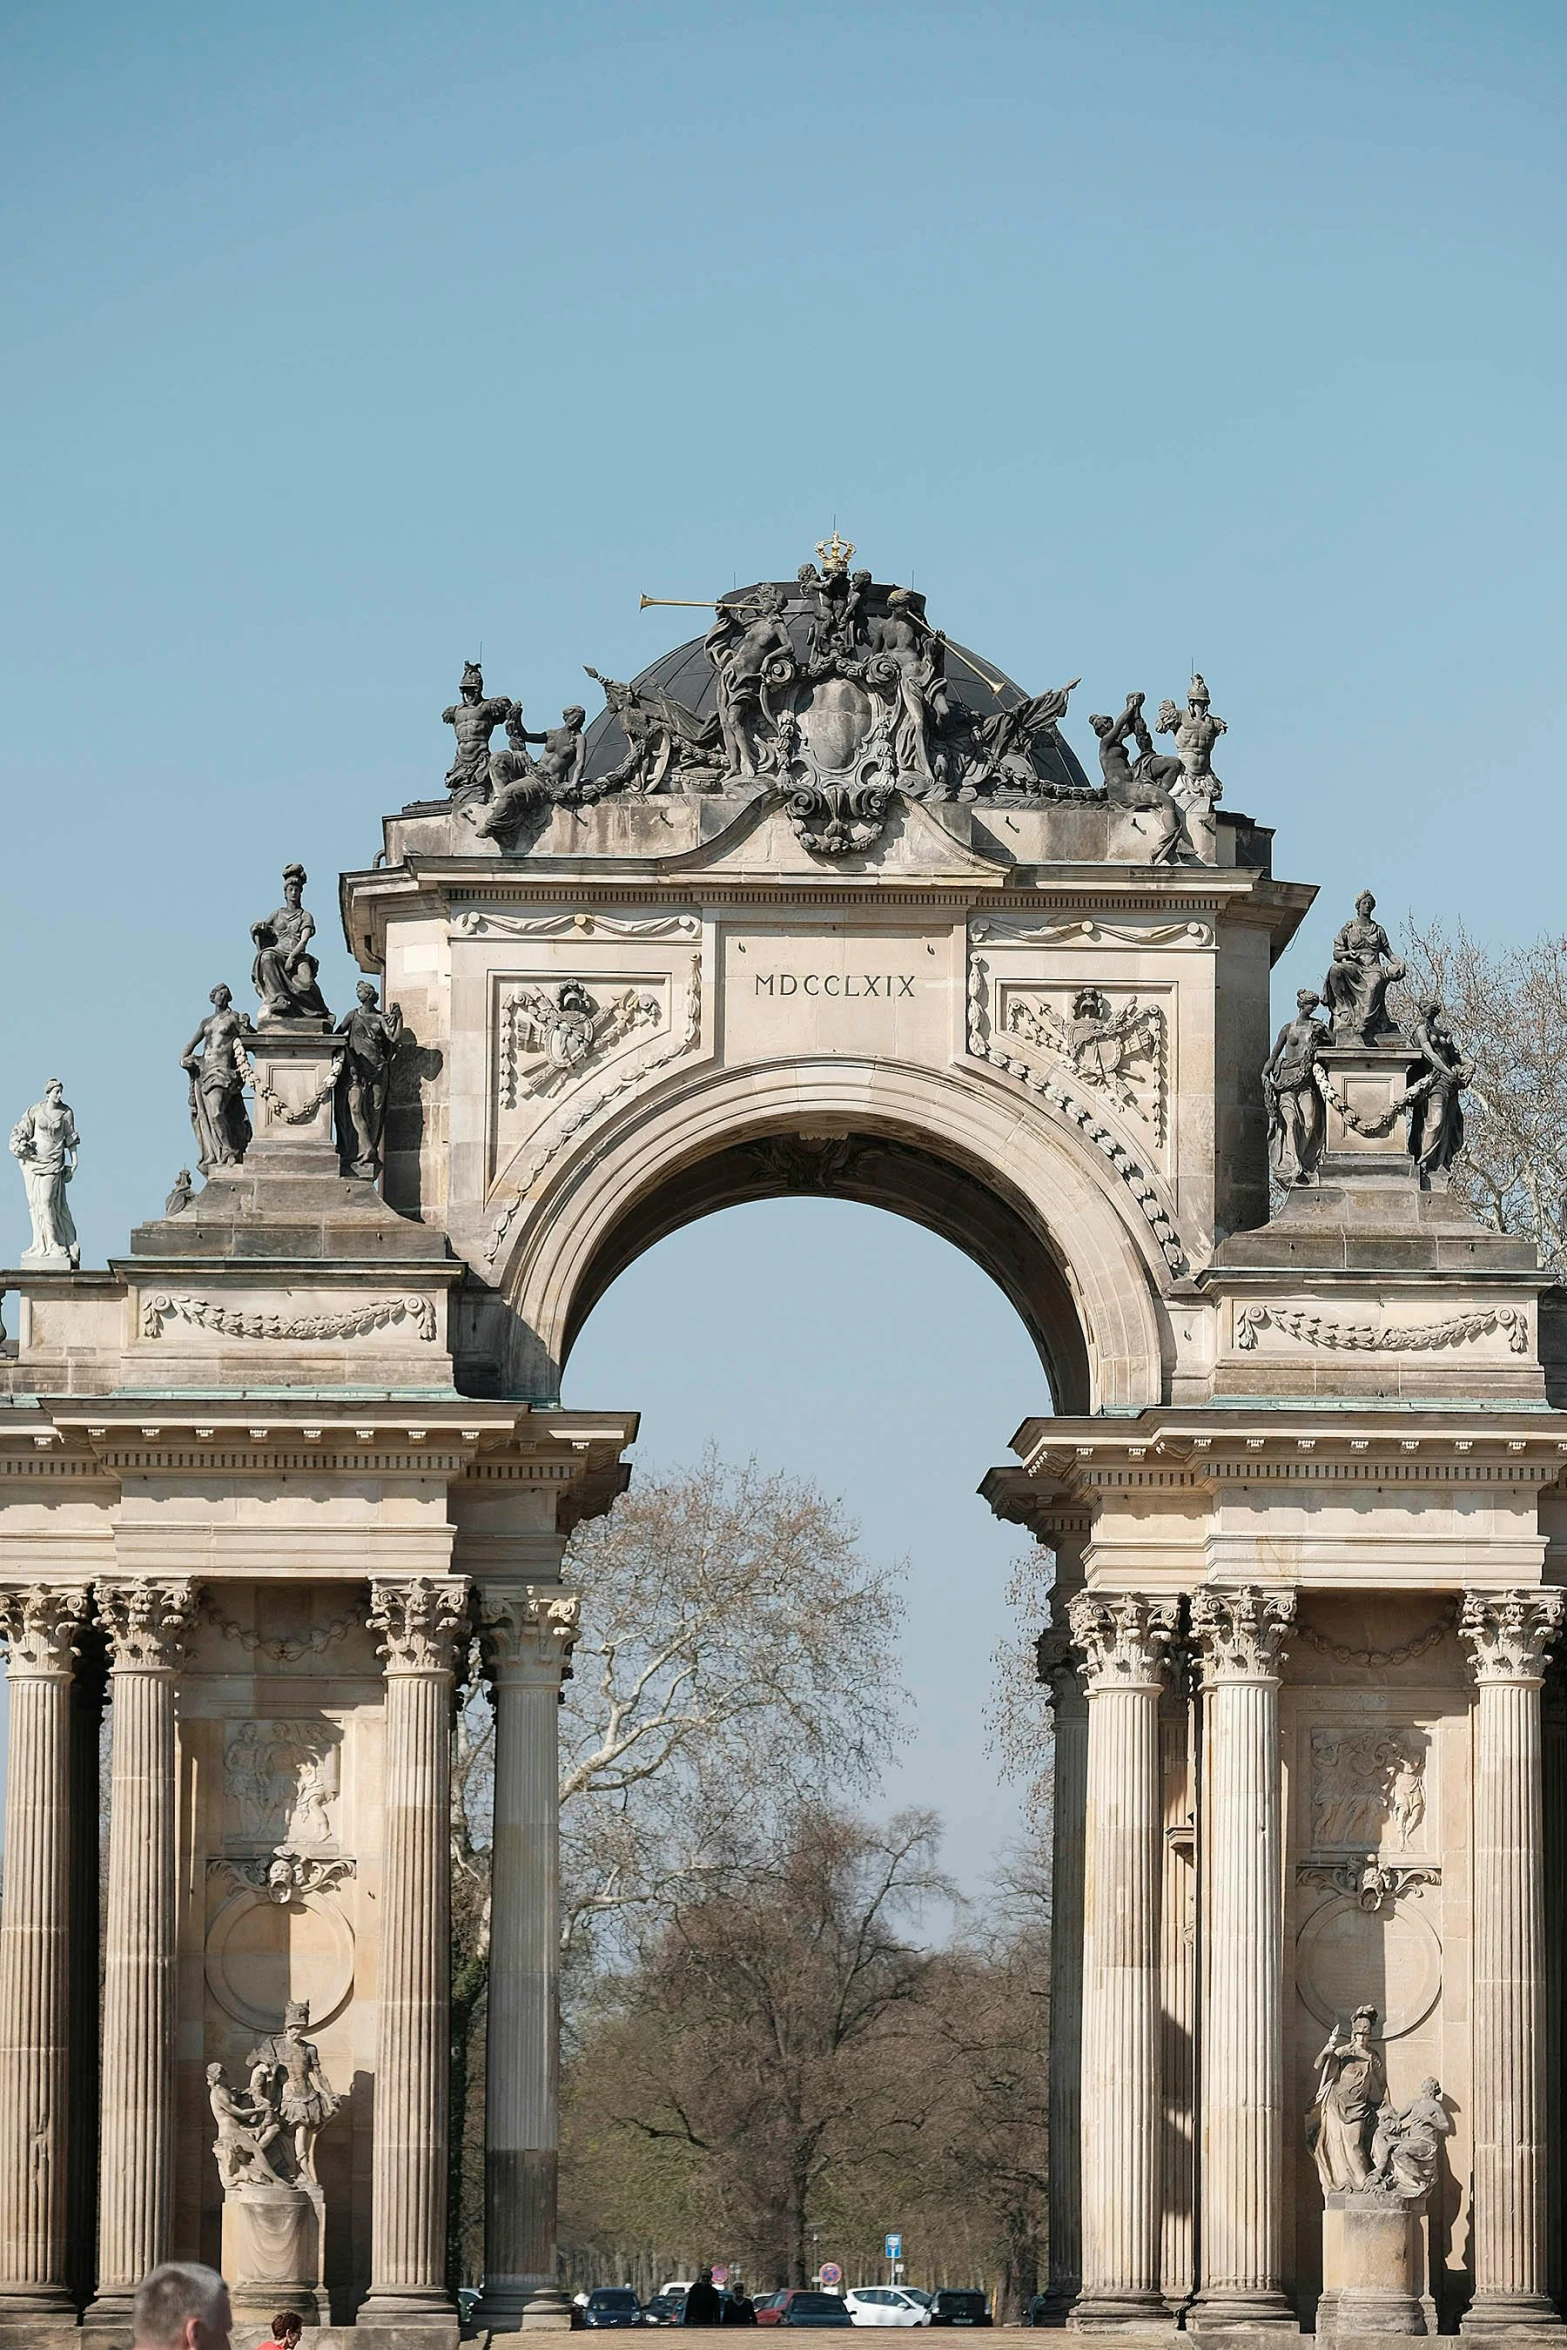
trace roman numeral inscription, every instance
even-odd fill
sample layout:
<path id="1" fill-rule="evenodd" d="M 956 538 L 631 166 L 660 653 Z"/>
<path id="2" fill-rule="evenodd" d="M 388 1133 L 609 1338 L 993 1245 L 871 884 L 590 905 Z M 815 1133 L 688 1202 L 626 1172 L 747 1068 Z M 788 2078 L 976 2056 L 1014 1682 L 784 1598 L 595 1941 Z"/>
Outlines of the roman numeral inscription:
<path id="1" fill-rule="evenodd" d="M 795 996 L 853 999 L 881 998 L 885 1000 L 914 999 L 916 979 L 908 974 L 861 972 L 794 973 L 779 972 L 754 974 L 754 994 L 759 997 L 784 998 Z"/>

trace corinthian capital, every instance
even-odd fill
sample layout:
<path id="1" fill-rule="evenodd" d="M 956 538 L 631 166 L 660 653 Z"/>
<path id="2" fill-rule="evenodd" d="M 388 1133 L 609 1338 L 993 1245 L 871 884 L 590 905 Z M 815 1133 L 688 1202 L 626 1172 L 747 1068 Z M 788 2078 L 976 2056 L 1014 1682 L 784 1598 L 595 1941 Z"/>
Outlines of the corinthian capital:
<path id="1" fill-rule="evenodd" d="M 1496 1592 L 1466 1592 L 1459 1625 L 1460 1637 L 1469 1649 L 1471 1668 L 1477 1683 L 1542 1680 L 1545 1655 L 1567 1619 L 1567 1592 L 1554 1588 L 1527 1588 Z"/>
<path id="2" fill-rule="evenodd" d="M 1275 1679 L 1288 1632 L 1296 1618 L 1296 1593 L 1247 1587 L 1235 1589 L 1199 1589 L 1191 1599 L 1191 1631 L 1204 1684 Z"/>
<path id="3" fill-rule="evenodd" d="M 195 1584 L 188 1580 L 137 1579 L 129 1582 L 96 1585 L 97 1625 L 108 1637 L 111 1674 L 164 1671 L 172 1672 L 185 1657 L 184 1640 L 194 1621 L 197 1593 Z"/>
<path id="4" fill-rule="evenodd" d="M 1070 1601 L 1068 1615 L 1072 1640 L 1085 1657 L 1085 1678 L 1090 1694 L 1117 1688 L 1159 1688 L 1164 1674 L 1164 1650 L 1178 1628 L 1178 1601 L 1129 1593 L 1106 1594 L 1081 1592 Z"/>
<path id="5" fill-rule="evenodd" d="M 453 1672 L 469 1633 L 469 1583 L 465 1577 L 417 1577 L 404 1581 L 374 1581 L 371 1587 L 371 1604 L 367 1620 L 370 1628 L 382 1635 L 377 1652 L 385 1658 L 387 1674 L 429 1674 Z"/>
<path id="6" fill-rule="evenodd" d="M 515 1588 L 486 1591 L 480 1622 L 485 1669 L 492 1680 L 517 1679 L 557 1683 L 570 1676 L 570 1654 L 580 1638 L 580 1594 L 528 1585 Z"/>
<path id="7" fill-rule="evenodd" d="M 89 1612 L 89 1592 L 85 1589 L 57 1589 L 36 1585 L 0 1589 L 0 1630 L 7 1645 L 8 1677 L 71 1677 L 77 1639 Z"/>

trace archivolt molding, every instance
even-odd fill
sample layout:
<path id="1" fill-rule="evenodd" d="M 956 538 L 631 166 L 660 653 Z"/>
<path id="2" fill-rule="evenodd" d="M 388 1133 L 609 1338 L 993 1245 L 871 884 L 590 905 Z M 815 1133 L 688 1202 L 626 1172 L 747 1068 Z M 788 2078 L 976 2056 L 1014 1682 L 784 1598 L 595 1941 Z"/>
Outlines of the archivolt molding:
<path id="1" fill-rule="evenodd" d="M 1148 1222 L 1169 1270 L 1179 1277 L 1188 1270 L 1188 1259 L 1170 1213 L 1153 1181 L 1113 1126 L 1107 1123 L 1087 1091 L 1063 1084 L 1023 1056 L 1012 1039 L 996 1036 L 989 1013 L 989 968 L 983 957 L 971 956 L 968 985 L 968 1043 L 971 1054 L 997 1068 L 1071 1120 L 1111 1164 Z"/>
<path id="2" fill-rule="evenodd" d="M 1093 1159 L 1053 1124 L 1022 1124 L 999 1093 L 974 1082 L 959 1065 L 943 1070 L 836 1056 L 695 1072 L 673 1093 L 642 1104 L 529 1202 L 510 1201 L 484 1250 L 516 1314 L 556 1363 L 571 1319 L 573 1299 L 602 1243 L 631 1206 L 701 1159 L 769 1135 L 807 1131 L 870 1133 L 903 1142 L 972 1171 L 981 1182 L 993 1171 L 1002 1195 L 1017 1199 L 1067 1275 L 1089 1351 L 1096 1408 L 1158 1402 L 1162 1392 L 1162 1353 L 1156 1276 L 1110 1181 Z M 510 1261 L 501 1252 L 514 1233 Z"/>

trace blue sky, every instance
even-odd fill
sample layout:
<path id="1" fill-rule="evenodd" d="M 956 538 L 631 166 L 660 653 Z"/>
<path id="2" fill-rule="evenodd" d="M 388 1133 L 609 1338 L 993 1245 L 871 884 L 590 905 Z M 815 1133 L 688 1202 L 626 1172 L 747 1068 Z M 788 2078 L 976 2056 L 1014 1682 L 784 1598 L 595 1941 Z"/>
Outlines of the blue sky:
<path id="1" fill-rule="evenodd" d="M 638 591 L 695 597 L 793 568 L 836 519 L 880 576 L 915 580 L 939 621 L 1034 689 L 1082 674 L 1072 738 L 1130 687 L 1179 693 L 1195 657 L 1230 728 L 1220 765 L 1230 803 L 1277 827 L 1276 869 L 1325 889 L 1279 991 L 1312 979 L 1356 889 L 1505 938 L 1561 924 L 1555 732 L 1563 623 L 1564 17 L 1551 6 L 818 6 L 235 5 L 77 6 L 11 6 L 0 25 L 5 542 L 0 623 L 8 856 L 1 947 L 0 1117 L 12 1119 L 58 1068 L 87 1141 L 75 1202 L 90 1258 L 117 1251 L 189 1153 L 178 1054 L 218 977 L 240 982 L 283 861 L 303 857 L 324 917 L 338 867 L 370 861 L 380 812 L 440 783 L 448 748 L 438 719 L 469 653 L 539 721 L 582 692 L 582 662 L 625 676 L 673 640 L 675 615 L 637 612 Z M 744 1391 L 755 1448 L 835 1473 L 884 1548 L 910 1551 L 920 1592 L 963 1563 L 989 1590 L 1009 1545 L 964 1496 L 1038 1393 L 1003 1309 L 964 1263 L 885 1219 L 801 1203 L 766 1226 L 781 1302 L 756 1306 L 722 1395 L 707 1347 L 644 1343 L 679 1326 L 690 1281 L 759 1245 L 709 1232 L 666 1243 L 602 1305 L 577 1361 L 577 1400 L 642 1404 L 659 1454 L 688 1455 Z M 840 1443 L 871 1394 L 984 1410 L 974 1436 L 894 1417 L 875 1446 Z M 909 1783 L 982 1810 L 984 1762 L 973 1743 Z M 767 1384 L 800 1326 L 811 1329 L 812 1421 Z M 965 1456 L 942 1515 L 917 1464 L 939 1437 Z M 20 1183 L 0 1195 L 0 1257 L 26 1241 Z M 950 1643 L 913 1642 L 915 1681 L 935 1692 Z M 917 1362 L 904 1341 L 910 1286 L 934 1299 Z M 334 945 L 322 977 L 346 1001 L 350 967 Z M 852 1258 L 861 1302 L 849 1327 L 839 1275 Z"/>

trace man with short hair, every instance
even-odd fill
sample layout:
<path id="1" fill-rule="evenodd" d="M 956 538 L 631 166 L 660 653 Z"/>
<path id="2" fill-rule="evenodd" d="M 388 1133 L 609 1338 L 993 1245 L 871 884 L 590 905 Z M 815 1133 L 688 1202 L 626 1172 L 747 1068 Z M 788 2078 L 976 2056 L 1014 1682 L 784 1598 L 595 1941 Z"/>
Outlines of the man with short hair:
<path id="1" fill-rule="evenodd" d="M 232 2319 L 228 2289 L 223 2277 L 209 2267 L 193 2263 L 164 2263 L 150 2272 L 136 2290 L 133 2307 L 133 2350 L 230 2350 Z"/>

